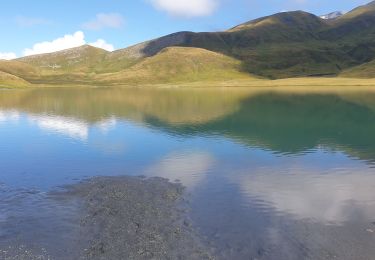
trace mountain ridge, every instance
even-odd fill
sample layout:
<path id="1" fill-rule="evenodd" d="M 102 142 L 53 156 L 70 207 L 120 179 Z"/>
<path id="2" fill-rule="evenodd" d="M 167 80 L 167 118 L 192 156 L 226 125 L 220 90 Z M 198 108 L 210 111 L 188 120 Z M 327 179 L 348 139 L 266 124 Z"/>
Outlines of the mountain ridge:
<path id="1" fill-rule="evenodd" d="M 366 66 L 366 71 L 372 71 L 371 66 L 375 66 L 371 61 L 375 59 L 375 0 L 340 16 L 330 19 L 325 19 L 310 13 L 302 11 L 283 12 L 263 17 L 246 22 L 224 31 L 216 32 L 195 32 L 183 31 L 174 33 L 111 52 L 86 45 L 53 53 L 30 56 L 19 58 L 10 62 L 11 66 L 18 69 L 11 70 L 0 60 L 0 71 L 16 76 L 32 83 L 46 83 L 50 84 L 54 82 L 89 84 L 91 82 L 121 84 L 132 78 L 135 82 L 143 82 L 131 74 L 141 70 L 149 73 L 146 60 L 151 57 L 156 57 L 161 67 L 171 62 L 170 56 L 163 54 L 164 49 L 171 52 L 171 47 L 176 63 L 182 72 L 191 70 L 192 64 L 203 64 L 209 59 L 205 59 L 204 53 L 214 60 L 218 58 L 218 64 L 228 64 L 229 60 L 236 61 L 237 66 L 229 66 L 232 75 L 242 75 L 246 73 L 251 78 L 278 79 L 296 77 L 340 76 L 365 77 L 354 68 Z M 148 80 L 153 83 L 162 83 L 167 81 L 168 70 L 164 70 L 162 76 L 150 73 L 154 76 Z M 208 72 L 201 66 L 197 73 L 203 73 L 202 77 L 194 76 L 192 80 L 206 78 L 203 74 L 208 75 L 215 79 L 214 75 Z M 195 60 L 192 62 L 181 63 L 178 59 Z M 223 55 L 217 57 L 213 53 Z M 366 78 L 372 75 L 366 73 Z M 112 82 L 115 78 L 119 82 Z M 234 68 L 238 73 L 233 73 Z"/>

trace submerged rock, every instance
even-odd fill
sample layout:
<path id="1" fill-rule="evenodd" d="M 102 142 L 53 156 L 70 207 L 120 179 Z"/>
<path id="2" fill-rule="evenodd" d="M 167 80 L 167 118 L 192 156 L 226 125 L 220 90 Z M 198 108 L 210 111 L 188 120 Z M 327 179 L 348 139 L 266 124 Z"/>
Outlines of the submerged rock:
<path id="1" fill-rule="evenodd" d="M 184 188 L 179 184 L 173 183 L 161 178 L 119 177 L 98 177 L 70 187 L 64 196 L 72 196 L 82 199 L 84 207 L 81 225 L 81 231 L 82 241 L 86 241 L 86 246 L 82 252 L 81 259 L 211 259 L 209 252 L 205 248 L 192 228 L 185 216 L 185 210 L 182 206 Z"/>

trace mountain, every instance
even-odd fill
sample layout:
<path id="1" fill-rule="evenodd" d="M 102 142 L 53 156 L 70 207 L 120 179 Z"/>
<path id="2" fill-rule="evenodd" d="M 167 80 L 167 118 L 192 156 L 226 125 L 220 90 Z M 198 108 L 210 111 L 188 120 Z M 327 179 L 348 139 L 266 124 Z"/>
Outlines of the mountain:
<path id="1" fill-rule="evenodd" d="M 233 58 L 214 52 L 199 48 L 181 47 L 169 47 L 164 49 L 155 55 L 144 59 L 140 62 L 130 68 L 117 73 L 107 74 L 103 74 L 97 78 L 98 81 L 113 84 L 117 82 L 144 84 L 161 83 L 172 83 L 217 80 L 251 79 L 252 77 L 247 73 L 240 71 L 241 62 Z"/>
<path id="2" fill-rule="evenodd" d="M 28 64 L 33 66 L 37 68 L 56 73 L 63 72 L 92 72 L 95 68 L 96 64 L 102 62 L 105 56 L 108 52 L 102 49 L 94 47 L 87 45 L 82 46 L 52 53 L 28 56 L 17 59 L 16 61 Z"/>
<path id="3" fill-rule="evenodd" d="M 259 78 L 274 79 L 313 76 L 373 77 L 371 72 L 375 64 L 375 1 L 343 14 L 337 12 L 321 17 L 302 11 L 283 12 L 250 21 L 221 32 L 178 32 L 122 49 L 110 52 L 87 45 L 53 53 L 30 56 L 7 62 L 0 60 L 0 71 L 14 76 L 31 83 L 46 84 L 95 84 L 99 85 L 120 84 L 171 83 L 175 82 L 214 81 L 232 80 L 237 77 L 250 79 Z"/>
<path id="4" fill-rule="evenodd" d="M 328 14 L 322 15 L 321 14 L 320 18 L 327 20 L 335 19 L 340 17 L 345 14 L 345 12 L 339 11 L 334 11 L 336 12 L 332 12 Z"/>
<path id="5" fill-rule="evenodd" d="M 223 32 L 209 32 L 203 33 L 179 32 L 146 42 L 118 51 L 128 58 L 139 59 L 152 56 L 167 47 L 177 46 L 202 48 L 229 56 L 241 61 L 242 70 L 252 74 L 271 79 L 307 76 L 335 76 L 348 69 L 370 61 L 375 58 L 375 2 L 371 2 L 335 19 L 323 19 L 312 14 L 301 11 L 287 12 L 280 13 L 247 22 Z"/>

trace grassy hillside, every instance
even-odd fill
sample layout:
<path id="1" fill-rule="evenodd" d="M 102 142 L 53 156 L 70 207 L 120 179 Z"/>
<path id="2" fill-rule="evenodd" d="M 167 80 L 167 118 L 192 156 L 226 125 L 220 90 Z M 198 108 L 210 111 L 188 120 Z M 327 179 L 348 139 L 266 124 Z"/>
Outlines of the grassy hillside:
<path id="1" fill-rule="evenodd" d="M 0 88 L 13 88 L 22 87 L 26 87 L 30 85 L 28 82 L 16 76 L 0 71 Z"/>
<path id="2" fill-rule="evenodd" d="M 267 28 L 267 32 L 273 31 L 269 28 L 274 28 L 272 35 L 282 34 L 287 36 L 286 41 L 281 37 L 275 38 L 267 44 L 261 43 L 255 48 L 253 59 L 257 62 L 248 62 L 246 58 L 244 60 L 245 65 L 249 71 L 271 78 L 279 78 L 299 76 L 305 76 L 336 75 L 342 71 L 369 61 L 375 58 L 375 2 L 359 7 L 337 19 L 331 20 L 325 20 L 298 12 L 293 12 L 281 18 L 279 13 L 255 24 L 251 22 L 248 30 L 246 26 L 243 30 L 258 31 L 257 34 L 264 35 L 264 32 L 259 33 L 259 27 Z"/>
<path id="3" fill-rule="evenodd" d="M 117 72 L 125 68 L 129 67 L 130 64 L 121 60 L 117 60 L 108 55 L 111 53 L 102 49 L 86 45 L 83 46 L 69 49 L 52 53 L 22 57 L 12 62 L 23 65 L 26 69 L 15 75 L 19 76 L 28 80 L 33 83 L 40 84 L 94 84 L 94 80 L 96 73 Z M 28 71 L 35 71 L 39 72 L 31 75 L 27 74 Z M 0 71 L 3 70 L 0 63 Z"/>
<path id="4" fill-rule="evenodd" d="M 17 59 L 18 62 L 25 63 L 41 70 L 44 75 L 51 75 L 75 73 L 79 74 L 80 73 L 100 73 L 117 72 L 127 68 L 135 64 L 140 59 L 136 59 L 129 57 L 121 51 L 108 52 L 108 51 L 88 45 L 84 45 L 79 47 L 69 49 L 53 53 L 29 56 Z"/>
<path id="5" fill-rule="evenodd" d="M 13 60 L 14 61 L 0 60 L 0 71 L 19 77 L 24 78 L 29 78 L 38 77 L 39 73 L 39 70 L 33 66 L 25 63 Z"/>
<path id="6" fill-rule="evenodd" d="M 106 85 L 119 84 L 123 85 L 134 84 L 143 84 L 206 81 L 214 81 L 238 79 L 251 79 L 251 76 L 245 72 L 241 72 L 241 62 L 233 58 L 217 53 L 203 49 L 183 47 L 173 47 L 164 49 L 152 57 L 131 59 L 126 56 L 121 59 L 118 58 L 122 56 L 115 52 L 111 53 L 89 46 L 84 46 L 50 54 L 45 54 L 21 58 L 16 61 L 3 62 L 3 66 L 0 65 L 0 71 L 9 72 L 24 79 L 36 84 L 85 84 Z"/>
<path id="7" fill-rule="evenodd" d="M 357 18 L 362 19 L 367 16 L 372 16 L 373 13 L 375 9 L 375 1 L 372 1 L 367 4 L 360 6 L 345 14 L 338 19 L 331 21 L 337 26 L 338 26 Z"/>
<path id="8" fill-rule="evenodd" d="M 145 59 L 128 69 L 110 75 L 106 74 L 100 77 L 101 81 L 110 82 L 118 82 L 123 84 L 134 83 L 141 83 L 145 84 L 160 83 L 206 81 L 215 81 L 237 79 L 251 79 L 250 75 L 241 71 L 240 61 L 234 59 L 221 54 L 203 49 L 182 47 L 171 47 L 163 50 L 156 55 Z"/>
<path id="9" fill-rule="evenodd" d="M 115 51 L 110 52 L 87 45 L 53 53 L 24 57 L 11 62 L 0 61 L 0 71 L 16 76 L 32 83 L 45 84 L 143 84 L 208 81 L 247 80 L 256 77 L 260 78 L 277 79 L 296 77 L 308 77 L 335 76 L 372 78 L 375 56 L 375 1 L 358 8 L 336 19 L 325 20 L 312 14 L 301 11 L 283 12 L 253 20 L 242 24 L 223 32 L 179 32 Z"/>
<path id="10" fill-rule="evenodd" d="M 280 78 L 308 76 L 337 75 L 342 71 L 369 61 L 375 57 L 375 5 L 373 1 L 372 3 L 358 8 L 337 19 L 327 21 L 316 16 L 302 11 L 280 13 L 258 19 L 242 24 L 224 32 L 206 33 L 181 32 L 169 35 L 124 49 L 117 52 L 135 58 L 149 57 L 154 55 L 164 48 L 172 46 L 198 47 L 228 55 L 242 61 L 242 68 L 250 73 L 273 79 Z"/>
<path id="11" fill-rule="evenodd" d="M 87 73 L 94 72 L 97 64 L 103 61 L 105 56 L 108 52 L 102 49 L 94 47 L 87 45 L 85 45 L 80 47 L 69 49 L 53 53 L 36 55 L 28 56 L 21 58 L 17 59 L 17 61 L 31 65 L 42 70 L 44 74 L 59 74 L 75 72 L 80 72 Z"/>
<path id="12" fill-rule="evenodd" d="M 375 60 L 372 61 L 367 63 L 365 63 L 363 64 L 349 69 L 340 74 L 340 76 L 344 77 L 355 78 L 374 78 L 375 74 Z"/>

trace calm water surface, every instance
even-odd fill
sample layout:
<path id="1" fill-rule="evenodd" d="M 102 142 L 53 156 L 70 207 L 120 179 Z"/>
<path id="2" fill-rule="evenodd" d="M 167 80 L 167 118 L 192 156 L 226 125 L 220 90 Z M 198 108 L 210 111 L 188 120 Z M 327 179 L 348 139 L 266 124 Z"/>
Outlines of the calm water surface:
<path id="1" fill-rule="evenodd" d="M 66 248 L 74 248 L 75 204 L 50 199 L 47 192 L 92 176 L 139 175 L 164 177 L 173 181 L 178 180 L 187 187 L 192 205 L 191 217 L 194 224 L 222 259 L 375 259 L 375 90 L 352 89 L 323 91 L 280 89 L 161 89 L 157 90 L 85 88 L 48 88 L 44 89 L 0 91 L 0 250 L 15 245 L 50 254 L 52 258 L 66 255 Z"/>

